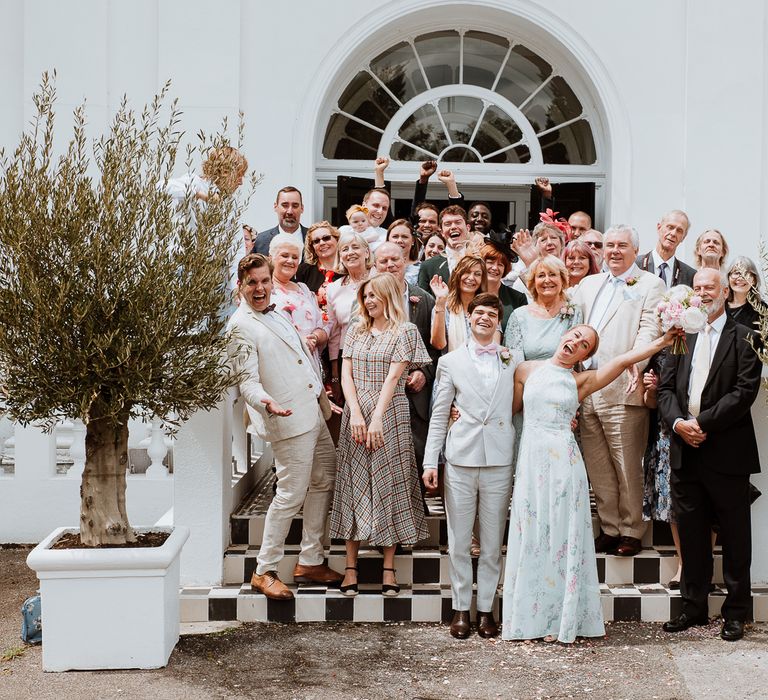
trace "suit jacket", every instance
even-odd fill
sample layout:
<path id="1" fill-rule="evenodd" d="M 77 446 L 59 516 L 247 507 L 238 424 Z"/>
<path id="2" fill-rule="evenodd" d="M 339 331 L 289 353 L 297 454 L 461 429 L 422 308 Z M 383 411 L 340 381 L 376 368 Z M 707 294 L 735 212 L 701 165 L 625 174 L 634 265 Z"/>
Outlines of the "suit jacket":
<path id="1" fill-rule="evenodd" d="M 315 295 L 325 282 L 325 275 L 316 264 L 312 264 L 305 262 L 301 262 L 298 267 L 295 277 L 296 282 L 303 282 Z M 333 281 L 341 276 L 339 273 L 335 273 L 330 281 Z"/>
<path id="2" fill-rule="evenodd" d="M 424 421 L 429 421 L 432 387 L 435 377 L 436 368 L 440 353 L 433 348 L 430 343 L 431 337 L 431 325 L 432 311 L 434 307 L 434 297 L 419 287 L 408 284 L 409 301 L 407 310 L 408 320 L 416 326 L 432 360 L 431 364 L 421 368 L 426 378 L 426 384 L 420 392 L 414 393 L 408 392 L 407 395 L 413 408 Z M 418 297 L 419 301 L 415 302 L 411 300 Z"/>
<path id="3" fill-rule="evenodd" d="M 265 255 L 269 255 L 269 246 L 272 239 L 280 232 L 279 225 L 272 228 L 261 232 L 256 236 L 256 238 L 251 252 Z M 300 225 L 301 237 L 301 245 L 303 246 L 308 230 L 305 226 Z"/>
<path id="4" fill-rule="evenodd" d="M 598 365 L 603 365 L 616 356 L 632 349 L 642 347 L 659 337 L 660 331 L 656 308 L 666 288 L 662 280 L 651 274 L 636 268 L 630 275 L 636 277 L 636 283 L 631 286 L 620 285 L 603 319 L 602 328 L 598 329 L 600 338 L 597 355 Z M 598 295 L 611 277 L 610 273 L 600 273 L 586 277 L 578 284 L 571 301 L 581 307 L 585 324 L 597 323 L 590 315 Z M 643 406 L 643 387 L 640 381 L 634 393 L 626 394 L 627 378 L 623 375 L 593 395 L 596 401 L 603 401 L 611 405 L 626 405 Z M 641 368 L 645 366 L 646 362 L 640 364 Z"/>
<path id="5" fill-rule="evenodd" d="M 696 272 L 694 268 L 681 261 L 675 256 L 675 263 L 672 270 L 672 278 L 670 286 L 681 284 L 693 287 L 693 278 Z M 642 255 L 638 255 L 636 262 L 637 266 L 643 270 L 653 274 L 656 273 L 652 251 Z"/>
<path id="6" fill-rule="evenodd" d="M 297 371 L 304 362 L 311 362 L 318 377 L 322 378 L 322 373 L 298 333 L 295 337 L 305 353 L 300 353 L 295 344 L 289 343 L 265 322 L 263 314 L 257 313 L 246 303 L 242 301 L 228 323 L 230 333 L 229 354 L 235 372 L 242 372 L 239 385 L 240 391 L 246 402 L 250 420 L 258 436 L 267 441 L 272 442 L 301 435 L 312 429 L 316 423 L 318 401 L 326 421 L 331 416 L 331 408 L 328 398 L 322 385 L 319 397 L 315 396 L 314 381 L 307 382 L 307 372 Z M 261 401 L 267 394 L 284 408 L 290 408 L 293 413 L 289 416 L 280 417 L 269 414 Z"/>
<path id="7" fill-rule="evenodd" d="M 760 385 L 762 365 L 759 358 L 749 344 L 748 339 L 752 332 L 729 317 L 726 321 L 714 354 L 701 398 L 701 410 L 697 419 L 700 427 L 708 435 L 698 448 L 686 450 L 695 460 L 694 468 L 706 468 L 718 473 L 743 475 L 760 472 L 758 449 L 751 414 L 751 407 L 757 397 Z M 693 351 L 698 338 L 696 334 L 686 336 L 689 352 L 683 355 L 669 355 L 662 371 L 658 389 L 658 410 L 670 429 L 670 459 L 672 469 L 681 469 L 684 441 L 672 429 L 675 419 L 688 417 L 688 389 Z"/>
<path id="8" fill-rule="evenodd" d="M 432 412 L 424 459 L 425 468 L 437 466 L 440 451 L 445 443 L 445 460 L 453 465 L 474 467 L 511 465 L 513 461 L 515 430 L 512 424 L 512 408 L 515 366 L 513 361 L 506 365 L 500 362 L 500 370 L 494 391 L 489 395 L 482 390 L 482 384 L 466 344 L 440 358 L 437 370 Z M 456 405 L 461 414 L 460 419 L 448 427 L 448 421 L 452 402 Z"/>
<path id="9" fill-rule="evenodd" d="M 420 265 L 418 279 L 418 286 L 431 294 L 430 281 L 435 274 L 439 275 L 447 284 L 450 277 L 450 272 L 447 258 L 441 255 L 437 255 L 427 260 Z"/>

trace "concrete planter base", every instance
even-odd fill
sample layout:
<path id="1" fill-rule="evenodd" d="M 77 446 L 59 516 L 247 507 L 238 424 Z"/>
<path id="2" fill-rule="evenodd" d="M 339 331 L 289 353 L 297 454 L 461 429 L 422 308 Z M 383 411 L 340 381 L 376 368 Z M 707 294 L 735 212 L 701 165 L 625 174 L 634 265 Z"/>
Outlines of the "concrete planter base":
<path id="1" fill-rule="evenodd" d="M 179 571 L 181 549 L 190 534 L 188 528 L 177 526 L 173 528 L 154 527 L 145 529 L 170 531 L 171 535 L 161 547 L 151 548 L 75 549 L 55 550 L 49 548 L 63 533 L 78 531 L 73 528 L 58 528 L 32 550 L 27 559 L 28 566 L 36 572 L 41 586 L 43 633 L 43 671 L 156 668 L 165 666 L 179 636 Z"/>

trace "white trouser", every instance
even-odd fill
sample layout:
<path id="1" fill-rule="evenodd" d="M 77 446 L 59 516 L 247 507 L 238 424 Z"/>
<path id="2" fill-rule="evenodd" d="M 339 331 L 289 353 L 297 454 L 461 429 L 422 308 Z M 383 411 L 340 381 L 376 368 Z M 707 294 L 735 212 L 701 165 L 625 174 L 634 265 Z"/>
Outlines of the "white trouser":
<path id="1" fill-rule="evenodd" d="M 336 469 L 335 447 L 318 405 L 317 421 L 312 429 L 301 435 L 272 443 L 277 481 L 277 489 L 265 519 L 263 538 L 257 560 L 257 573 L 261 575 L 268 571 L 277 569 L 278 562 L 283 558 L 285 541 L 292 521 L 303 505 L 303 529 L 299 563 L 306 565 L 318 565 L 324 562 L 323 536 L 333 494 Z"/>
<path id="2" fill-rule="evenodd" d="M 513 471 L 511 465 L 498 467 L 465 467 L 446 464 L 444 475 L 444 492 L 451 574 L 453 610 L 470 611 L 473 577 L 470 551 L 473 526 L 477 515 L 479 523 L 480 554 L 477 572 L 477 610 L 481 612 L 491 612 L 502 569 L 501 549 L 506 520 L 509 512 Z"/>

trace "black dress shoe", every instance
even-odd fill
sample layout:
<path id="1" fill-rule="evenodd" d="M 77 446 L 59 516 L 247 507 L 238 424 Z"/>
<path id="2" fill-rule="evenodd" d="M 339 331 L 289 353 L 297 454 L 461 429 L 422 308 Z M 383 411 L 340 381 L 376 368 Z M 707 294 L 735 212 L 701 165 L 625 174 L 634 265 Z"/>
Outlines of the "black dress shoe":
<path id="1" fill-rule="evenodd" d="M 744 622 L 736 620 L 724 620 L 722 626 L 720 634 L 721 638 L 726 641 L 736 641 L 742 639 L 744 632 Z"/>
<path id="2" fill-rule="evenodd" d="M 454 611 L 454 616 L 450 626 L 450 634 L 457 639 L 467 639 L 470 635 L 471 630 L 470 623 L 470 615 L 469 611 Z"/>
<path id="3" fill-rule="evenodd" d="M 477 629 L 478 635 L 484 638 L 491 638 L 495 637 L 500 633 L 492 612 L 477 612 Z"/>
<path id="4" fill-rule="evenodd" d="M 676 617 L 663 624 L 663 630 L 666 632 L 675 633 L 683 631 L 694 626 L 703 626 L 708 624 L 708 619 L 706 616 L 700 617 L 693 617 L 684 612 Z"/>
<path id="5" fill-rule="evenodd" d="M 601 532 L 601 534 L 594 541 L 596 553 L 611 553 L 621 541 L 620 536 L 611 536 Z"/>

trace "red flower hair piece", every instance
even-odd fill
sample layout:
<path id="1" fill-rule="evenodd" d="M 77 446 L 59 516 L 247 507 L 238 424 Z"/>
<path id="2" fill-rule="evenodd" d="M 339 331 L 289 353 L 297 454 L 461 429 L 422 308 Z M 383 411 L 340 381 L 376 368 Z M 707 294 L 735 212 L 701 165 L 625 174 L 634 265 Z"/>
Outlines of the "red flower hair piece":
<path id="1" fill-rule="evenodd" d="M 572 228 L 564 217 L 556 218 L 559 213 L 548 208 L 545 211 L 540 213 L 540 221 L 544 223 L 553 225 L 563 232 L 567 244 L 572 238 Z"/>

